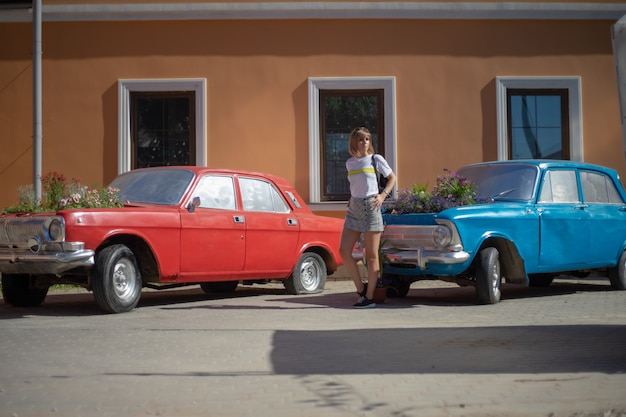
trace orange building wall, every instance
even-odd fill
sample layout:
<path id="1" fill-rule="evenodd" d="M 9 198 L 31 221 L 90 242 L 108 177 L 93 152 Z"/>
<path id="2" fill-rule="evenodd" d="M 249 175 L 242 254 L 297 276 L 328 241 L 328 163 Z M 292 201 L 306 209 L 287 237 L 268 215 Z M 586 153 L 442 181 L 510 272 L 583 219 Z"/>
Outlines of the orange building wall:
<path id="1" fill-rule="evenodd" d="M 43 173 L 56 169 L 89 185 L 109 183 L 117 173 L 117 80 L 140 78 L 207 78 L 207 144 L 209 165 L 271 172 L 289 179 L 307 200 L 309 194 L 307 77 L 396 76 L 398 165 L 399 187 L 407 187 L 414 183 L 434 184 L 435 178 L 445 168 L 454 169 L 467 163 L 496 159 L 495 76 L 582 76 L 584 160 L 610 166 L 626 175 L 620 128 L 619 106 L 610 32 L 613 22 L 604 21 L 340 20 L 222 20 L 218 21 L 64 22 L 43 23 Z M 32 183 L 32 44 L 30 23 L 0 23 L 0 39 L 12 39 L 0 47 L 0 208 L 17 202 L 16 186 Z"/>

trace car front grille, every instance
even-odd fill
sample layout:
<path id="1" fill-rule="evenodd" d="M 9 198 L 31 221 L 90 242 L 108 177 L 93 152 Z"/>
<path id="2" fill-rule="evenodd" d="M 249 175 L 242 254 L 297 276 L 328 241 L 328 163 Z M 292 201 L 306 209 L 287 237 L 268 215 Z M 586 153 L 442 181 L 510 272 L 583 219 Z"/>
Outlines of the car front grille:
<path id="1" fill-rule="evenodd" d="M 42 241 L 48 240 L 47 233 L 47 227 L 54 218 L 63 219 L 58 216 L 24 216 L 22 217 L 0 217 L 0 246 L 9 247 L 20 247 L 26 245 L 30 238 L 36 237 Z"/>
<path id="2" fill-rule="evenodd" d="M 424 248 L 435 248 L 433 237 L 434 231 L 437 226 L 419 226 L 409 225 L 405 226 L 399 225 L 387 225 L 381 239 L 385 248 L 407 249 Z"/>

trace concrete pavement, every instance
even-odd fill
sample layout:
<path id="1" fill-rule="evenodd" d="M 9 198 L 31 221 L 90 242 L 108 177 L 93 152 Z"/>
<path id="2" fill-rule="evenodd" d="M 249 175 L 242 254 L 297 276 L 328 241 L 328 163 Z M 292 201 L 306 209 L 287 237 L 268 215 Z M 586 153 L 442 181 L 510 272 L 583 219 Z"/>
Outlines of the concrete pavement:
<path id="1" fill-rule="evenodd" d="M 0 303 L 0 417 L 82 416 L 173 416 L 248 416 L 305 417 L 332 416 L 459 416 L 626 417 L 626 292 L 610 291 L 607 281 L 564 281 L 543 289 L 505 286 L 501 303 L 483 307 L 475 304 L 473 288 L 462 288 L 436 281 L 414 284 L 406 299 L 389 299 L 377 309 L 359 310 L 351 308 L 356 298 L 351 282 L 331 279 L 324 294 L 312 296 L 287 296 L 279 283 L 268 286 L 241 286 L 233 296 L 206 295 L 197 287 L 161 292 L 146 291 L 138 308 L 130 313 L 118 315 L 101 314 L 89 292 L 52 293 L 40 308 L 17 309 Z"/>

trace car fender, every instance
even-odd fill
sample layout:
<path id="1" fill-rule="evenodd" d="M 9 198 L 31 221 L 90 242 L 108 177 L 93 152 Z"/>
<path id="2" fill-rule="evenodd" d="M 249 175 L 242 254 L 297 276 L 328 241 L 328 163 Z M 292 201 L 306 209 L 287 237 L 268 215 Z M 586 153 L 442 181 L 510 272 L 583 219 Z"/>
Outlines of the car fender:
<path id="1" fill-rule="evenodd" d="M 625 250 L 626 252 L 626 239 L 616 254 L 615 261 L 616 259 L 615 265 L 613 266 L 616 266 L 618 264 L 621 257 L 624 252 Z"/>
<path id="2" fill-rule="evenodd" d="M 121 212 L 114 213 L 109 216 L 93 216 L 87 211 L 73 211 L 64 213 L 66 221 L 66 236 L 68 240 L 84 242 L 86 248 L 91 249 L 97 252 L 103 248 L 112 244 L 120 243 L 125 244 L 132 249 L 141 265 L 144 278 L 153 281 L 173 281 L 178 277 L 180 266 L 180 215 L 174 211 L 160 214 L 158 221 L 140 227 L 123 225 L 118 218 Z M 111 227 L 114 223 L 118 227 Z"/>
<path id="3" fill-rule="evenodd" d="M 327 266 L 329 274 L 336 271 L 337 267 L 343 264 L 342 258 L 339 254 L 339 249 L 341 237 L 341 232 L 343 228 L 343 220 L 336 218 L 320 216 L 308 216 L 304 215 L 299 217 L 300 225 L 300 232 L 298 244 L 298 258 L 306 251 L 312 251 L 320 255 L 324 260 Z M 322 233 L 325 229 L 328 232 Z"/>
<path id="4" fill-rule="evenodd" d="M 308 242 L 300 247 L 299 251 L 298 258 L 305 252 L 312 252 L 316 253 L 321 256 L 327 266 L 327 270 L 329 275 L 335 272 L 339 266 L 343 264 L 342 258 L 339 255 L 333 248 L 326 243 L 321 241 L 315 241 L 311 242 Z"/>
<path id="5" fill-rule="evenodd" d="M 470 257 L 473 263 L 481 250 L 487 247 L 495 247 L 500 254 L 500 259 L 502 276 L 506 278 L 507 282 L 517 283 L 527 285 L 528 283 L 528 277 L 526 272 L 524 259 L 520 255 L 519 248 L 515 241 L 505 234 L 492 232 L 486 232 L 482 237 L 480 244 Z"/>
<path id="6" fill-rule="evenodd" d="M 506 250 L 513 256 L 517 256 L 522 259 L 525 268 L 536 266 L 538 261 L 537 249 L 539 244 L 539 222 L 537 212 L 531 204 L 525 205 L 501 203 L 497 204 L 481 204 L 450 209 L 443 211 L 438 217 L 452 222 L 456 228 L 464 250 L 470 253 L 470 259 L 474 259 L 482 248 L 491 242 L 510 242 L 511 247 Z M 513 264 L 518 268 L 517 262 Z M 516 272 L 516 276 L 522 275 Z"/>

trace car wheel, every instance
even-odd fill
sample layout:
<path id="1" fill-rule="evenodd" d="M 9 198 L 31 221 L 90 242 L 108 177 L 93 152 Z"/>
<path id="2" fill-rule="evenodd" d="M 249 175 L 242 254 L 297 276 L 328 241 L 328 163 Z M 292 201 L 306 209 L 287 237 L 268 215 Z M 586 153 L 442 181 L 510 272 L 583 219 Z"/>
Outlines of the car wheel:
<path id="1" fill-rule="evenodd" d="M 113 313 L 127 312 L 135 308 L 139 301 L 142 287 L 141 275 L 133 253 L 126 245 L 118 244 L 104 248 L 97 255 L 91 286 L 97 303 L 103 310 Z"/>
<path id="2" fill-rule="evenodd" d="M 216 282 L 206 282 L 200 284 L 201 289 L 206 293 L 213 293 L 215 292 L 220 293 L 224 293 L 233 292 L 237 289 L 239 282 L 237 281 L 218 281 Z"/>
<path id="3" fill-rule="evenodd" d="M 398 275 L 394 275 L 390 277 L 391 281 L 388 286 L 387 291 L 387 297 L 392 298 L 404 298 L 408 293 L 410 288 L 411 282 L 400 279 Z M 383 281 L 385 278 L 385 274 L 383 274 Z"/>
<path id="4" fill-rule="evenodd" d="M 548 287 L 552 282 L 554 278 L 554 276 L 549 274 L 531 274 L 528 276 L 529 280 L 529 286 L 532 287 Z"/>
<path id="5" fill-rule="evenodd" d="M 616 290 L 626 290 L 626 251 L 622 253 L 622 254 L 616 267 L 609 269 L 609 275 L 611 287 Z"/>
<path id="6" fill-rule="evenodd" d="M 40 305 L 44 300 L 48 292 L 48 287 L 36 287 L 30 283 L 29 275 L 6 274 L 2 274 L 2 291 L 4 302 L 11 305 L 19 307 L 32 307 Z"/>
<path id="7" fill-rule="evenodd" d="M 497 249 L 493 247 L 488 247 L 480 251 L 479 256 L 479 261 L 476 270 L 476 290 L 478 301 L 482 304 L 495 304 L 499 302 L 501 295 L 501 275 L 500 268 L 499 253 Z"/>
<path id="8" fill-rule="evenodd" d="M 318 254 L 310 252 L 306 252 L 301 255 L 290 277 L 284 281 L 284 285 L 288 293 L 293 294 L 312 294 L 322 292 L 325 285 L 327 274 L 326 266 L 324 261 Z"/>

